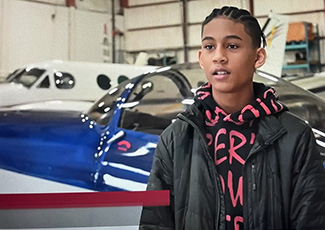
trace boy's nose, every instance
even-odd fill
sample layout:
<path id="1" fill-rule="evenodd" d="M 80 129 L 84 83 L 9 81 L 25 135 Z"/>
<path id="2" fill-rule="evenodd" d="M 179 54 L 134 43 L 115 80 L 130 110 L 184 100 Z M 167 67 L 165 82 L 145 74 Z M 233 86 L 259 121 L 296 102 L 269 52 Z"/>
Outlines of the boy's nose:
<path id="1" fill-rule="evenodd" d="M 215 52 L 214 56 L 213 57 L 213 61 L 219 63 L 223 63 L 227 62 L 227 58 L 225 54 L 224 50 L 223 50 L 219 48 L 220 49 L 216 49 Z"/>

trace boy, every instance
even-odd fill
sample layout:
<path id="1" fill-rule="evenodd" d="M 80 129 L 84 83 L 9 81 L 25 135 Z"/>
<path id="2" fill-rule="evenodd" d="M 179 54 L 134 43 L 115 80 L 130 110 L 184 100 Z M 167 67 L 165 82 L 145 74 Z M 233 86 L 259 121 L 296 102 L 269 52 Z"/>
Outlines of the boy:
<path id="1" fill-rule="evenodd" d="M 312 131 L 306 123 L 288 112 L 286 107 L 277 98 L 273 89 L 262 84 L 253 82 L 253 76 L 255 69 L 263 65 L 267 55 L 261 44 L 266 42 L 257 20 L 248 11 L 232 7 L 224 7 L 213 11 L 202 24 L 202 44 L 199 53 L 199 63 L 209 81 L 197 91 L 194 104 L 185 112 L 179 115 L 177 120 L 162 133 L 158 144 L 148 184 L 148 190 L 170 190 L 171 205 L 167 207 L 144 207 L 140 222 L 140 229 L 254 229 L 325 229 L 325 173 Z"/>

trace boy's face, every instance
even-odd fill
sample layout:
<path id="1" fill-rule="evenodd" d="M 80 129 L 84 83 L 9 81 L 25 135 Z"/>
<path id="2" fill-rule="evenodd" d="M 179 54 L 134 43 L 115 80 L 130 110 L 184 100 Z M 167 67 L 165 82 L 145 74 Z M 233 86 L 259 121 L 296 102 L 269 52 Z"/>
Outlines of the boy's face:
<path id="1" fill-rule="evenodd" d="M 208 80 L 212 85 L 212 90 L 221 93 L 237 93 L 248 89 L 252 89 L 253 76 L 255 69 L 263 65 L 265 61 L 266 55 L 264 48 L 253 48 L 251 37 L 245 32 L 243 24 L 235 22 L 226 18 L 222 17 L 214 19 L 204 26 L 203 31 L 201 48 L 199 52 L 199 62 L 202 69 L 203 69 Z"/>

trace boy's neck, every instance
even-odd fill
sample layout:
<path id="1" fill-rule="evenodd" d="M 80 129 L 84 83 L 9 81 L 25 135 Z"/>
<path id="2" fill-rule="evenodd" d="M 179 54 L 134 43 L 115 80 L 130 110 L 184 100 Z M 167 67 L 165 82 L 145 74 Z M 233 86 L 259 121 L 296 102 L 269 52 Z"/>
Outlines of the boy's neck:
<path id="1" fill-rule="evenodd" d="M 216 92 L 212 92 L 213 96 L 214 99 L 217 103 L 227 114 L 231 114 L 240 110 L 253 101 L 254 97 L 255 98 L 253 89 L 240 94 L 241 93 L 235 93 L 233 94 L 229 93 L 225 94 Z"/>

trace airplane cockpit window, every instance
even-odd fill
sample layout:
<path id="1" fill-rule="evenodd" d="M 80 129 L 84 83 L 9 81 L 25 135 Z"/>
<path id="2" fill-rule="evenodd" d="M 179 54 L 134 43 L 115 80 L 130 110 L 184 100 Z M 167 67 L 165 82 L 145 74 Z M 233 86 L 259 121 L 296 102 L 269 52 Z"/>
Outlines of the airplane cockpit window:
<path id="1" fill-rule="evenodd" d="M 50 83 L 49 76 L 46 76 L 42 81 L 37 87 L 38 88 L 49 88 L 50 87 Z"/>
<path id="2" fill-rule="evenodd" d="M 160 75 L 155 75 L 151 77 L 142 79 L 135 87 L 132 91 L 131 94 L 124 105 L 121 119 L 119 124 L 121 128 L 144 132 L 147 133 L 159 135 L 168 125 L 172 123 L 172 120 L 176 118 L 177 114 L 184 110 L 184 106 L 182 103 L 184 97 L 181 93 L 179 88 L 171 78 Z"/>
<path id="3" fill-rule="evenodd" d="M 15 70 L 6 77 L 5 82 L 10 82 L 12 78 L 14 78 L 19 72 L 23 70 L 24 69 L 17 69 Z"/>
<path id="4" fill-rule="evenodd" d="M 121 82 L 125 81 L 129 79 L 128 77 L 124 75 L 120 75 L 118 78 L 118 84 L 123 83 Z"/>
<path id="5" fill-rule="evenodd" d="M 95 102 L 93 106 L 89 109 L 87 113 L 90 118 L 94 120 L 99 124 L 102 125 L 106 125 L 110 120 L 112 116 L 114 111 L 113 109 L 115 105 L 121 98 L 120 99 L 121 94 L 125 89 L 126 85 L 131 81 L 124 81 L 116 87 L 113 88 L 109 90 L 107 94 L 106 94 L 101 98 Z"/>
<path id="6" fill-rule="evenodd" d="M 57 88 L 62 89 L 69 89 L 73 88 L 75 84 L 75 80 L 73 76 L 71 74 L 63 72 L 55 72 L 54 75 L 55 84 Z"/>
<path id="7" fill-rule="evenodd" d="M 21 84 L 28 88 L 30 88 L 41 76 L 45 71 L 44 69 L 32 68 L 27 68 L 22 71 L 17 73 L 16 75 L 12 75 L 11 77 L 6 80 L 6 82 L 11 82 Z"/>
<path id="8" fill-rule="evenodd" d="M 100 88 L 104 90 L 109 90 L 107 89 L 111 88 L 111 79 L 105 75 L 103 74 L 101 74 L 97 76 L 97 83 Z"/>

